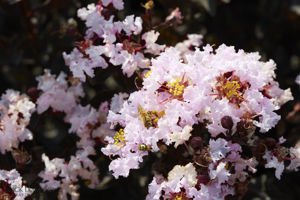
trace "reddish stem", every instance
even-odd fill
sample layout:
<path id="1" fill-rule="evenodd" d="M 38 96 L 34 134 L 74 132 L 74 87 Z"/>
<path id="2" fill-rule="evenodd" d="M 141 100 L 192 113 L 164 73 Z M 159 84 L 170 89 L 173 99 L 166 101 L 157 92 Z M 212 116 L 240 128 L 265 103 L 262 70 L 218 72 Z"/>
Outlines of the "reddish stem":
<path id="1" fill-rule="evenodd" d="M 116 32 L 116 34 L 120 42 L 123 43 L 123 41 L 119 33 L 120 32 Z"/>
<path id="2" fill-rule="evenodd" d="M 147 47 L 145 46 L 140 46 L 142 47 L 138 47 L 133 50 L 137 51 L 141 50 Z"/>

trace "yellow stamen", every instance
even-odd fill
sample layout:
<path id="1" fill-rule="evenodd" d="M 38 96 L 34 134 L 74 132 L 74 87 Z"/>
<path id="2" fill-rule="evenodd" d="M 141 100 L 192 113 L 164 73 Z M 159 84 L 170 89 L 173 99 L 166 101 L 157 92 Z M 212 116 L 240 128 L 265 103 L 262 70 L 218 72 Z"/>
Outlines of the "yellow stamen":
<path id="1" fill-rule="evenodd" d="M 175 200 L 182 200 L 182 197 L 177 195 L 176 196 L 174 199 Z"/>
<path id="2" fill-rule="evenodd" d="M 236 81 L 231 81 L 233 82 L 227 81 L 225 86 L 224 84 L 220 89 L 220 91 L 224 94 L 226 98 L 230 100 L 234 97 L 238 97 L 240 96 L 238 92 L 239 89 L 241 88 L 238 82 Z"/>
<path id="3" fill-rule="evenodd" d="M 171 81 L 167 83 L 167 87 L 169 88 L 169 92 L 174 96 L 176 97 L 177 95 L 177 97 L 183 94 L 184 86 L 182 82 L 182 77 L 178 78 L 175 81 L 171 82 Z"/>
<path id="4" fill-rule="evenodd" d="M 148 78 L 152 72 L 150 69 L 144 76 L 146 78 Z"/>
<path id="5" fill-rule="evenodd" d="M 150 0 L 146 3 L 144 4 L 146 5 L 143 5 L 144 8 L 148 10 L 153 8 L 154 6 L 154 2 L 151 0 Z"/>
<path id="6" fill-rule="evenodd" d="M 123 129 L 121 129 L 117 132 L 116 133 L 114 137 L 113 137 L 115 141 L 114 144 L 115 145 L 120 146 L 125 143 L 125 139 L 124 134 L 125 134 Z"/>

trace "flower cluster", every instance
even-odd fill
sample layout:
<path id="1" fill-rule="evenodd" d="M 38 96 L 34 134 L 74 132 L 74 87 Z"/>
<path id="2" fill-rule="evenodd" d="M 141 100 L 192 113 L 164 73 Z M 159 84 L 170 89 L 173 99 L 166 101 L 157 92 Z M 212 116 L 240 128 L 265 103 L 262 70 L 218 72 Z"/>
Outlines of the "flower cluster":
<path id="1" fill-rule="evenodd" d="M 31 115 L 35 110 L 35 104 L 29 100 L 29 99 L 26 95 L 22 95 L 18 92 L 13 90 L 7 90 L 5 94 L 2 95 L 0 102 L 0 110 L 1 114 L 0 119 L 0 138 L 1 136 L 0 145 L 0 150 L 3 155 L 7 151 L 12 151 L 13 148 L 18 148 L 19 142 L 23 142 L 25 140 L 31 140 L 33 136 L 31 132 L 26 128 L 29 124 Z"/>
<path id="2" fill-rule="evenodd" d="M 31 158 L 26 151 L 18 149 L 19 143 L 34 138 L 27 128 L 32 114 L 36 111 L 39 116 L 45 113 L 62 115 L 62 120 L 69 125 L 69 134 L 76 134 L 76 152 L 63 158 L 51 157 L 43 153 L 41 157 L 45 167 L 37 174 L 41 178 L 40 187 L 44 190 L 58 190 L 58 199 L 66 200 L 70 197 L 75 200 L 79 198 L 79 190 L 81 180 L 90 188 L 96 188 L 100 185 L 98 168 L 93 158 L 102 145 L 101 152 L 111 160 L 109 168 L 115 178 L 128 177 L 131 169 L 138 169 L 146 156 L 150 154 L 157 155 L 158 161 L 154 163 L 155 176 L 149 186 L 146 200 L 220 200 L 230 198 L 237 199 L 244 195 L 251 175 L 257 172 L 259 167 L 274 168 L 276 178 L 280 179 L 284 169 L 297 171 L 300 166 L 300 142 L 293 148 L 286 147 L 284 138 L 275 139 L 265 134 L 276 126 L 281 117 L 277 112 L 283 104 L 293 99 L 290 89 L 280 89 L 275 73 L 276 65 L 272 59 L 264 63 L 258 53 L 248 53 L 223 44 L 218 47 L 214 45 L 203 45 L 201 34 L 189 34 L 187 40 L 171 46 L 157 44 L 160 29 L 176 25 L 182 22 L 182 15 L 177 7 L 162 23 L 151 26 L 151 10 L 155 6 L 151 0 L 144 5 L 145 11 L 143 18 L 130 15 L 121 20 L 116 19 L 115 11 L 124 9 L 124 2 L 120 0 L 101 0 L 96 4 L 92 4 L 78 10 L 78 17 L 85 22 L 87 29 L 83 38 L 69 54 L 63 53 L 64 60 L 71 72 L 69 76 L 62 71 L 57 77 L 48 70 L 36 78 L 38 84 L 32 101 L 26 96 L 12 90 L 7 90 L 0 99 L 0 150 L 2 155 L 11 150 L 14 158 L 23 164 L 20 154 Z M 135 83 L 138 89 L 130 94 L 124 93 L 115 94 L 110 100 L 101 103 L 98 109 L 89 104 L 82 104 L 81 100 L 85 97 L 84 87 L 87 75 L 94 78 L 94 69 L 99 67 L 104 69 L 110 66 L 121 66 L 122 72 L 129 77 L 136 75 Z M 0 199 L 23 199 L 33 193 L 33 189 L 22 186 L 22 179 L 16 170 L 6 171 L 0 169 Z M 300 74 L 295 82 L 300 85 Z M 297 113 L 300 109 L 295 107 L 293 114 Z M 170 162 L 163 163 L 166 156 Z M 175 151 L 176 159 L 171 158 Z"/>
<path id="3" fill-rule="evenodd" d="M 78 181 L 78 177 L 82 178 L 82 179 L 87 181 L 87 186 L 93 189 L 98 182 L 98 168 L 94 164 L 87 156 L 92 153 L 86 150 L 76 151 L 76 156 L 71 156 L 69 162 L 65 162 L 65 159 L 55 158 L 51 160 L 43 153 L 42 159 L 45 164 L 45 171 L 40 172 L 39 176 L 44 180 L 40 183 L 41 187 L 45 190 L 54 190 L 60 188 L 58 196 L 58 199 L 62 200 L 67 199 L 67 193 L 74 199 L 79 199 L 79 194 L 77 191 L 79 187 L 78 185 L 74 184 Z M 59 176 L 60 180 L 57 179 Z"/>
<path id="4" fill-rule="evenodd" d="M 18 172 L 18 171 L 14 169 L 10 171 L 2 170 L 0 170 L 0 182 L 4 182 L 4 188 L 0 188 L 0 195 L 1 199 L 9 199 L 13 198 L 16 200 L 22 200 L 31 195 L 34 191 L 34 189 L 25 187 L 22 183 L 22 178 Z M 11 193 L 7 190 L 12 190 L 12 193 Z"/>
<path id="5" fill-rule="evenodd" d="M 99 172 L 93 161 L 88 156 L 96 154 L 94 147 L 96 138 L 100 138 L 110 133 L 109 127 L 106 124 L 106 115 L 108 111 L 107 102 L 100 105 L 99 111 L 98 111 L 89 105 L 85 106 L 80 105 L 79 97 L 83 97 L 84 95 L 81 84 L 70 80 L 70 85 L 66 79 L 66 75 L 62 72 L 56 79 L 55 75 L 51 75 L 50 71 L 46 70 L 44 75 L 37 77 L 38 83 L 38 89 L 42 91 L 42 93 L 37 100 L 37 112 L 40 114 L 50 108 L 54 111 L 59 112 L 64 112 L 65 116 L 64 120 L 71 125 L 69 132 L 72 133 L 76 133 L 80 139 L 76 145 L 78 149 L 75 156 L 70 157 L 69 162 L 61 158 L 55 158 L 51 160 L 43 153 L 42 159 L 45 164 L 45 170 L 44 170 L 38 174 L 42 179 L 41 187 L 45 190 L 54 190 L 60 188 L 59 192 L 58 199 L 68 199 L 67 194 L 71 195 L 73 199 L 79 199 L 79 194 L 77 191 L 79 187 L 76 183 L 78 182 L 78 177 L 87 181 L 88 187 L 93 188 L 99 183 L 98 176 Z M 56 179 L 60 176 L 60 180 Z"/>
<path id="6" fill-rule="evenodd" d="M 192 181 L 185 176 L 189 176 L 177 166 L 171 171 L 167 180 L 155 178 L 150 186 L 148 199 L 160 199 L 162 194 L 165 199 L 223 199 L 228 194 L 234 195 L 234 189 L 247 181 L 248 174 L 255 173 L 260 160 L 264 160 L 266 168 L 276 168 L 276 177 L 279 178 L 284 168 L 283 160 L 294 159 L 289 153 L 288 149 L 282 146 L 282 142 L 273 141 L 272 146 L 255 135 L 255 130 L 259 128 L 259 132 L 264 133 L 268 131 L 276 125 L 280 117 L 275 111 L 286 102 L 293 99 L 289 89 L 283 90 L 279 88 L 275 79 L 275 63 L 271 60 L 267 62 L 261 62 L 258 53 L 247 53 L 242 50 L 237 51 L 232 47 L 222 45 L 214 50 L 211 45 L 206 45 L 203 50 L 197 49 L 192 53 L 182 55 L 176 48 L 170 47 L 158 57 L 151 60 L 152 64 L 143 81 L 143 88 L 131 94 L 119 112 L 109 111 L 108 120 L 117 131 L 115 137 L 106 137 L 108 145 L 102 149 L 103 153 L 114 158 L 109 167 L 115 177 L 128 176 L 130 169 L 137 169 L 145 156 L 152 152 L 160 151 L 157 143 L 161 142 L 170 147 L 173 142 L 176 149 L 182 144 L 189 148 L 188 143 L 193 149 L 193 166 L 190 162 L 189 167 L 193 167 L 195 175 Z M 244 144 L 253 149 L 253 157 L 245 156 L 242 148 Z M 209 141 L 205 141 L 203 133 L 197 131 L 199 126 L 207 127 Z M 171 176 L 174 170 L 179 174 Z"/>
<path id="7" fill-rule="evenodd" d="M 97 5 L 91 4 L 86 8 L 78 9 L 78 17 L 85 21 L 85 23 L 88 28 L 84 40 L 78 43 L 78 47 L 73 49 L 73 51 L 69 54 L 65 53 L 63 54 L 66 65 L 68 65 L 74 77 L 78 78 L 82 81 L 86 80 L 85 74 L 91 77 L 94 77 L 94 73 L 93 69 L 97 67 L 106 68 L 108 67 L 109 63 L 115 66 L 122 65 L 121 67 L 124 74 L 131 77 L 137 68 L 147 68 L 150 61 L 141 51 L 155 55 L 159 54 L 164 49 L 164 45 L 159 45 L 155 43 L 160 33 L 154 31 L 150 31 L 142 34 L 142 21 L 141 17 L 134 17 L 134 15 L 127 16 L 123 21 L 114 21 L 114 15 L 107 14 L 109 9 L 113 12 L 114 8 L 119 10 L 123 8 L 123 1 L 112 1 L 113 7 L 106 1 L 100 1 Z"/>

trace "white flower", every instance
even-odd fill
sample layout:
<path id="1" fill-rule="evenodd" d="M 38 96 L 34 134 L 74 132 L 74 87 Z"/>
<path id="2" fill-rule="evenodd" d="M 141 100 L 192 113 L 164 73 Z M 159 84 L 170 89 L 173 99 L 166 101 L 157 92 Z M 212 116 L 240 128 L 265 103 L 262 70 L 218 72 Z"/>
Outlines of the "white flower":
<path id="1" fill-rule="evenodd" d="M 220 162 L 215 170 L 213 170 L 214 163 L 209 166 L 210 170 L 209 174 L 211 179 L 216 179 L 217 177 L 218 181 L 219 186 L 222 182 L 223 183 L 228 180 L 229 176 L 231 175 L 227 169 L 226 168 L 226 163 L 222 162 L 221 163 Z"/>
<path id="2" fill-rule="evenodd" d="M 154 30 L 147 32 L 143 34 L 142 39 L 145 40 L 146 44 L 145 43 L 146 48 L 145 52 L 150 53 L 156 55 L 157 55 L 162 51 L 164 50 L 165 46 L 166 45 L 161 45 L 154 43 L 157 41 L 159 34 L 159 32 L 155 32 Z"/>
<path id="3" fill-rule="evenodd" d="M 16 195 L 14 199 L 17 200 L 24 200 L 27 196 L 31 195 L 34 191 L 34 189 L 28 188 L 24 186 L 22 186 L 22 178 L 16 169 L 14 169 L 10 171 L 2 170 L 0 170 L 0 180 L 8 183 L 11 188 L 14 192 L 15 196 Z"/>
<path id="4" fill-rule="evenodd" d="M 129 95 L 126 93 L 118 93 L 120 94 L 116 94 L 112 97 L 110 106 L 110 110 L 115 113 L 118 113 L 121 109 L 123 105 L 123 104 L 125 101 L 125 99 L 127 99 Z"/>
<path id="5" fill-rule="evenodd" d="M 216 140 L 211 139 L 209 143 L 210 149 L 210 155 L 212 159 L 213 162 L 215 162 L 223 158 L 225 158 L 226 154 L 230 151 L 230 147 L 228 146 L 227 141 L 221 138 L 219 138 Z"/>
<path id="6" fill-rule="evenodd" d="M 298 142 L 295 147 L 291 147 L 290 150 L 290 154 L 292 159 L 290 164 L 287 168 L 287 169 L 292 170 L 298 171 L 298 167 L 300 167 L 300 142 Z"/>
<path id="7" fill-rule="evenodd" d="M 77 105 L 76 102 L 78 98 L 83 96 L 83 90 L 80 83 L 75 86 L 68 87 L 68 84 L 66 80 L 66 76 L 62 71 L 55 79 L 55 75 L 52 75 L 49 70 L 45 70 L 43 75 L 37 77 L 38 85 L 38 89 L 42 90 L 43 92 L 37 100 L 37 111 L 39 115 L 44 112 L 50 107 L 55 111 L 59 111 L 67 113 L 70 113 L 73 109 Z"/>
<path id="8" fill-rule="evenodd" d="M 124 8 L 124 4 L 123 0 L 102 0 L 103 5 L 106 6 L 107 6 L 111 3 L 112 3 L 114 7 L 118 10 L 122 10 Z"/>
<path id="9" fill-rule="evenodd" d="M 171 142 L 175 142 L 175 148 L 179 147 L 177 146 L 181 144 L 182 144 L 190 138 L 191 134 L 190 132 L 192 131 L 192 127 L 188 125 L 186 125 L 181 132 L 178 132 L 176 131 L 171 134 L 169 134 L 169 136 L 171 140 Z"/>
<path id="10" fill-rule="evenodd" d="M 96 7 L 94 3 L 90 4 L 89 4 L 86 9 L 85 7 L 78 9 L 77 13 L 78 17 L 82 20 L 86 20 L 87 16 L 92 13 L 96 10 Z"/>
<path id="11" fill-rule="evenodd" d="M 196 176 L 197 178 L 197 173 L 195 168 L 192 163 L 190 163 L 184 166 L 176 165 L 168 174 L 168 181 L 172 181 L 181 177 L 185 177 L 190 187 L 192 187 L 196 185 L 197 181 Z"/>
<path id="12" fill-rule="evenodd" d="M 22 95 L 18 92 L 13 90 L 7 90 L 5 94 L 2 95 L 0 102 L 0 144 L 0 152 L 5 154 L 5 151 L 11 151 L 13 147 L 17 149 L 19 142 L 23 142 L 25 140 L 32 140 L 32 133 L 26 128 L 29 124 L 31 115 L 35 110 L 35 104 L 29 100 L 29 99 L 26 95 Z"/>
<path id="13" fill-rule="evenodd" d="M 267 168 L 273 168 L 277 169 L 275 171 L 275 175 L 277 179 L 280 179 L 282 173 L 284 169 L 284 164 L 283 162 L 279 162 L 277 158 L 274 156 L 272 156 L 270 151 L 267 151 L 265 155 L 264 154 L 263 158 L 266 159 L 267 163 L 265 166 Z"/>
<path id="14" fill-rule="evenodd" d="M 131 35 L 132 33 L 136 35 L 140 33 L 142 29 L 142 19 L 140 17 L 136 17 L 134 20 L 134 15 L 129 15 L 131 16 L 127 16 L 124 20 L 123 23 L 123 27 L 122 27 L 124 31 L 125 31 L 127 35 Z"/>

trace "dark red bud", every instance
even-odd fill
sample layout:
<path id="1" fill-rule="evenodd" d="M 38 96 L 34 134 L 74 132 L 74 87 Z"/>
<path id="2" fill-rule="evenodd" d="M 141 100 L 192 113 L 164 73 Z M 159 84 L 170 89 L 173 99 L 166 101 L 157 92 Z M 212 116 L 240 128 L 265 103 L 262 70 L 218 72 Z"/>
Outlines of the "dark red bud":
<path id="1" fill-rule="evenodd" d="M 275 139 L 270 137 L 269 137 L 265 139 L 264 142 L 267 147 L 271 149 L 273 149 L 276 145 L 277 143 Z"/>
<path id="2" fill-rule="evenodd" d="M 193 137 L 190 142 L 191 147 L 194 149 L 199 149 L 203 146 L 203 142 L 201 138 L 202 137 Z"/>
<path id="3" fill-rule="evenodd" d="M 224 73 L 224 77 L 227 78 L 231 77 L 233 75 L 233 71 L 229 72 Z"/>
<path id="4" fill-rule="evenodd" d="M 233 126 L 233 121 L 231 117 L 229 116 L 224 116 L 223 118 L 222 116 L 221 123 L 222 127 L 226 129 L 231 130 Z"/>
<path id="5" fill-rule="evenodd" d="M 34 101 L 36 101 L 39 96 L 39 92 L 37 88 L 36 87 L 33 87 L 29 88 L 26 92 L 29 97 Z"/>
<path id="6" fill-rule="evenodd" d="M 210 177 L 207 175 L 198 175 L 197 178 L 197 184 L 206 184 L 210 181 Z"/>

